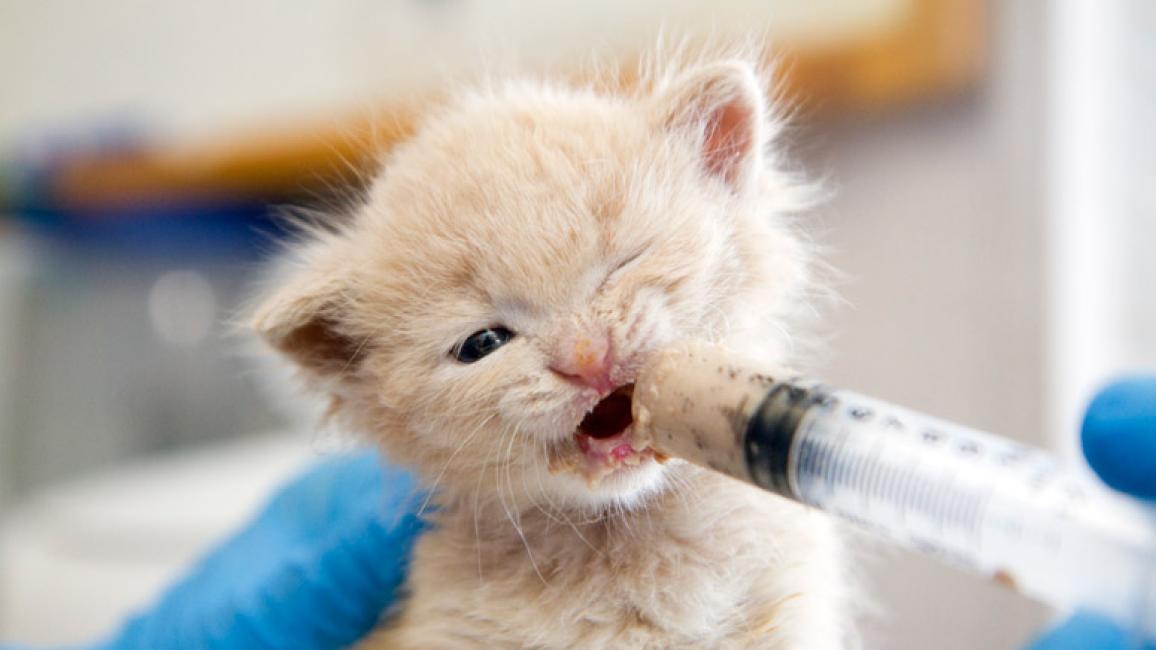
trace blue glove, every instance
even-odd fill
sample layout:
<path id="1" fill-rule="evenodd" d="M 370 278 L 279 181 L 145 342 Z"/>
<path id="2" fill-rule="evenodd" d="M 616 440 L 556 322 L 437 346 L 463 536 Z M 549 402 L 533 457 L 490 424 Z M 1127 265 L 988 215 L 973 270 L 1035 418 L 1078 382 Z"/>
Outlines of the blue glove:
<path id="1" fill-rule="evenodd" d="M 1082 442 L 1085 455 L 1090 465 L 1109 486 L 1137 497 L 1156 500 L 1156 376 L 1118 381 L 1099 393 L 1087 409 L 1082 430 Z"/>
<path id="2" fill-rule="evenodd" d="M 242 530 L 204 557 L 181 581 L 168 590 L 152 608 L 128 622 L 113 638 L 95 647 L 101 650 L 214 648 L 219 650 L 277 648 L 316 650 L 346 647 L 366 635 L 391 603 L 405 575 L 411 547 L 423 525 L 414 513 L 420 502 L 411 476 L 386 466 L 374 452 L 363 452 L 324 460 L 275 493 L 263 511 Z"/>
<path id="3" fill-rule="evenodd" d="M 1097 395 L 1087 410 L 1082 429 L 1082 442 L 1085 455 L 1090 465 L 1109 486 L 1134 496 L 1156 500 L 1156 376 L 1121 380 L 1109 386 Z M 1029 646 L 1029 650 L 1127 650 L 1135 647 L 1128 635 L 1110 622 L 1089 613 L 1079 613 Z M 1156 650 L 1156 646 L 1148 644 L 1145 650 Z"/>

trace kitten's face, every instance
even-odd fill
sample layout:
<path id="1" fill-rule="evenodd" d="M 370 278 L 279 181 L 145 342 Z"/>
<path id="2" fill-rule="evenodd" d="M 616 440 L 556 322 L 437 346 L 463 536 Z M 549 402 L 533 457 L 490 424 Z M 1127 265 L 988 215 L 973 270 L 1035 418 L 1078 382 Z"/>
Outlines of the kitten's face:
<path id="1" fill-rule="evenodd" d="M 353 224 L 344 232 L 315 244 L 297 281 L 261 316 L 265 336 L 308 368 L 338 399 L 337 412 L 360 429 L 377 434 L 390 456 L 450 493 L 495 497 L 512 506 L 594 507 L 632 502 L 663 484 L 664 467 L 631 440 L 628 391 L 639 367 L 655 347 L 682 338 L 721 340 L 755 308 L 745 302 L 772 284 L 792 285 L 799 250 L 785 234 L 751 217 L 760 205 L 762 112 L 749 72 L 734 66 L 695 76 L 651 98 L 630 100 L 532 90 L 476 99 L 431 125 L 395 156 Z M 769 267 L 756 258 L 754 249 L 783 258 Z M 732 83 L 729 94 L 702 86 Z"/>

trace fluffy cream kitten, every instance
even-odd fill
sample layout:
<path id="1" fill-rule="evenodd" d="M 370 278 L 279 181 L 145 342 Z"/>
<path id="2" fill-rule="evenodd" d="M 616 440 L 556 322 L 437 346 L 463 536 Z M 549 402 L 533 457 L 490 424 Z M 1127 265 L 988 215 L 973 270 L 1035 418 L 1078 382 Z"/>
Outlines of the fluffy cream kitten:
<path id="1" fill-rule="evenodd" d="M 264 339 L 299 365 L 313 387 L 333 400 L 332 414 L 349 429 L 373 435 L 393 462 L 412 468 L 433 491 L 432 528 L 417 545 L 405 596 L 363 648 L 784 648 L 822 650 L 844 647 L 848 634 L 840 547 L 831 523 L 822 515 L 733 481 L 627 444 L 629 384 L 650 352 L 679 339 L 707 339 L 776 365 L 788 361 L 793 317 L 805 308 L 810 253 L 786 222 L 805 202 L 805 188 L 783 172 L 772 142 L 777 123 L 769 113 L 758 68 L 744 58 L 723 59 L 699 63 L 659 65 L 632 91 L 517 82 L 460 97 L 426 120 L 413 139 L 393 152 L 352 221 L 301 246 L 288 281 L 260 308 L 255 324 Z"/>

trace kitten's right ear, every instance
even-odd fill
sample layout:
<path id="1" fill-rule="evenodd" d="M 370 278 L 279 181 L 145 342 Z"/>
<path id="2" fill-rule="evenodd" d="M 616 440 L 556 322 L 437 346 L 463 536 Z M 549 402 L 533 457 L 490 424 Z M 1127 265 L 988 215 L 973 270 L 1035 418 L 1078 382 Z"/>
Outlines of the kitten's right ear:
<path id="1" fill-rule="evenodd" d="M 288 281 L 261 304 L 250 320 L 251 326 L 266 343 L 305 370 L 318 376 L 332 376 L 355 368 L 362 355 L 363 347 L 349 331 L 346 318 L 348 303 L 346 275 L 336 264 L 312 264 L 289 274 Z"/>

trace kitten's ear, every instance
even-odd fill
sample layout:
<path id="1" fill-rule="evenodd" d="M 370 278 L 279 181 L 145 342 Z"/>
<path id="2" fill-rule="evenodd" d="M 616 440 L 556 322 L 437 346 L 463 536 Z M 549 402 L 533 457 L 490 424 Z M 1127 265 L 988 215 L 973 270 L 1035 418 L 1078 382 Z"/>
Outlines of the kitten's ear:
<path id="1" fill-rule="evenodd" d="M 696 139 L 699 144 L 705 172 L 721 179 L 737 193 L 744 193 L 753 181 L 761 164 L 765 116 L 765 105 L 758 77 L 750 64 L 736 61 L 713 64 L 692 70 L 659 93 L 657 97 L 659 116 L 664 128 L 685 133 Z"/>
<path id="2" fill-rule="evenodd" d="M 348 329 L 345 319 L 347 301 L 345 274 L 336 264 L 309 265 L 290 273 L 287 281 L 260 305 L 251 318 L 251 326 L 264 341 L 305 370 L 319 376 L 331 376 L 355 369 L 362 353 L 362 347 Z"/>

